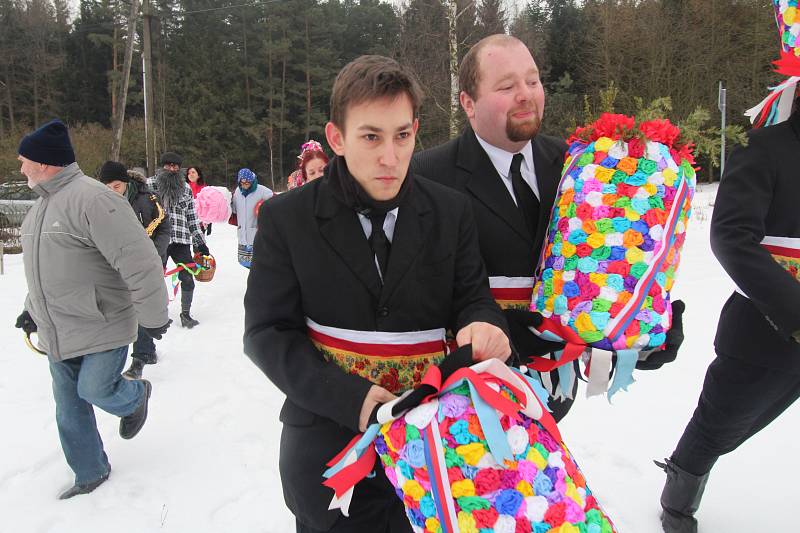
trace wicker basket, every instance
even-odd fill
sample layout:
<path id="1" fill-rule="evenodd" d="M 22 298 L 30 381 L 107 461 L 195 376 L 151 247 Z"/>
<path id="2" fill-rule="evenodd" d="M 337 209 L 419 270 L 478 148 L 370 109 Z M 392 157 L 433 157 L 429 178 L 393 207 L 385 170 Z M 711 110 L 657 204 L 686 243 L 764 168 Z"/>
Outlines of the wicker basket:
<path id="1" fill-rule="evenodd" d="M 204 256 L 200 254 L 195 254 L 194 259 L 197 266 L 203 268 L 195 277 L 196 281 L 201 282 L 210 282 L 214 276 L 216 268 L 216 262 L 213 256 Z"/>

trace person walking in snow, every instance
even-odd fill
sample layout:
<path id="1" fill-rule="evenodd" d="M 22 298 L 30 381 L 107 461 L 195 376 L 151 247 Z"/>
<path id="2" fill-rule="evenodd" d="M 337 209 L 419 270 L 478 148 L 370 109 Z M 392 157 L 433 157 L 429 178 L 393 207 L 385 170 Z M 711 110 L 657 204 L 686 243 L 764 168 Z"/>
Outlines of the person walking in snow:
<path id="1" fill-rule="evenodd" d="M 148 187 L 158 195 L 162 205 L 169 215 L 171 224 L 171 234 L 170 243 L 167 249 L 167 256 L 171 258 L 175 264 L 181 263 L 188 264 L 194 262 L 191 247 L 193 241 L 197 252 L 205 256 L 210 255 L 196 212 L 191 190 L 179 173 L 182 156 L 173 152 L 165 152 L 161 157 L 161 168 L 147 182 Z M 180 316 L 181 326 L 191 329 L 200 323 L 190 315 L 195 285 L 194 277 L 185 268 L 178 273 L 181 284 L 181 311 Z"/>
<path id="2" fill-rule="evenodd" d="M 135 340 L 138 323 L 154 338 L 160 338 L 169 327 L 167 291 L 163 279 L 162 265 L 154 247 L 124 198 L 83 173 L 76 162 L 66 125 L 54 119 L 23 138 L 18 149 L 21 172 L 39 197 L 24 219 L 22 227 L 23 258 L 28 291 L 24 310 L 15 325 L 29 335 L 37 331 L 39 349 L 48 356 L 56 409 L 56 422 L 64 456 L 75 475 L 74 484 L 58 497 L 64 499 L 91 492 L 108 479 L 111 469 L 96 423 L 93 405 L 120 417 L 119 435 L 126 440 L 134 437 L 146 422 L 151 385 L 147 380 L 124 380 L 120 374 L 124 366 L 129 344 Z"/>
<path id="3" fill-rule="evenodd" d="M 257 218 L 259 210 L 264 202 L 273 196 L 273 192 L 268 188 L 259 184 L 255 173 L 247 168 L 241 168 L 238 173 L 238 185 L 232 197 L 231 203 L 232 213 L 230 223 L 238 227 L 238 260 L 241 265 L 250 268 L 253 250 L 253 244 L 257 228 Z"/>
<path id="4" fill-rule="evenodd" d="M 128 200 L 137 218 L 154 244 L 162 263 L 166 263 L 166 252 L 170 239 L 170 222 L 156 195 L 147 189 L 145 176 L 137 172 L 127 169 L 123 164 L 113 161 L 106 161 L 102 166 L 99 172 L 99 181 Z M 137 339 L 133 345 L 131 367 L 122 375 L 131 379 L 141 379 L 144 364 L 155 364 L 157 360 L 155 342 L 147 333 L 146 329 L 139 325 Z"/>
<path id="5" fill-rule="evenodd" d="M 722 309 L 714 342 L 716 357 L 708 368 L 697 406 L 672 455 L 661 466 L 668 475 L 661 497 L 663 530 L 668 533 L 693 533 L 697 531 L 696 514 L 712 468 L 719 457 L 733 451 L 772 422 L 800 396 L 800 207 L 800 181 L 798 175 L 797 155 L 800 151 L 800 113 L 795 99 L 795 110 L 788 120 L 779 124 L 750 132 L 748 144 L 732 150 L 717 193 L 711 225 L 711 249 L 737 287 Z"/>
<path id="6" fill-rule="evenodd" d="M 326 465 L 358 432 L 365 430 L 374 407 L 417 385 L 427 367 L 445 359 L 445 329 L 454 331 L 459 345 L 472 344 L 474 359 L 507 358 L 512 354 L 502 312 L 491 297 L 469 202 L 463 195 L 408 172 L 417 130 L 421 90 L 409 73 L 391 58 L 364 55 L 345 66 L 335 80 L 331 98 L 331 120 L 326 126 L 326 137 L 336 156 L 325 169 L 324 177 L 272 199 L 262 210 L 245 300 L 245 352 L 287 397 L 281 411 L 280 473 L 285 502 L 296 517 L 298 533 L 341 532 L 399 533 L 412 531 L 403 505 L 380 467 L 354 491 L 348 518 L 328 507 L 334 492 L 321 484 Z M 437 346 L 417 355 L 391 356 L 390 338 L 403 344 Z M 344 337 L 369 345 L 370 354 L 356 354 L 340 349 Z"/>

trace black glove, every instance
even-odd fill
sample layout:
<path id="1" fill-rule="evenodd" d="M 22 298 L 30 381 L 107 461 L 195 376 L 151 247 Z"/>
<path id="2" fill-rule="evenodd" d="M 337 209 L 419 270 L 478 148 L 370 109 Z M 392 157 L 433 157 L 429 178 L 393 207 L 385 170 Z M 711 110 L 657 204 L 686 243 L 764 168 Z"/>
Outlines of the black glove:
<path id="1" fill-rule="evenodd" d="M 21 329 L 29 336 L 33 333 L 38 331 L 38 327 L 27 310 L 25 310 L 20 314 L 16 320 L 15 327 Z"/>
<path id="2" fill-rule="evenodd" d="M 142 328 L 148 336 L 149 336 L 153 339 L 160 340 L 167 330 L 172 322 L 170 318 L 167 323 L 160 327 L 153 328 L 149 328 L 142 326 Z"/>
<path id="3" fill-rule="evenodd" d="M 204 243 L 199 243 L 195 248 L 195 253 L 199 253 L 204 256 L 210 256 L 210 252 L 207 245 Z"/>
<path id="4" fill-rule="evenodd" d="M 527 364 L 531 356 L 541 356 L 556 351 L 564 349 L 565 344 L 558 342 L 552 342 L 541 338 L 532 332 L 528 327 L 533 327 L 537 328 L 543 323 L 543 317 L 538 313 L 517 309 L 505 309 L 504 313 L 508 323 L 511 340 L 519 355 L 522 364 Z"/>
<path id="5" fill-rule="evenodd" d="M 666 339 L 664 349 L 650 353 L 645 360 L 637 361 L 636 368 L 640 370 L 655 370 L 661 368 L 665 363 L 669 363 L 675 360 L 679 349 L 684 339 L 682 319 L 682 315 L 685 310 L 685 306 L 684 302 L 680 300 L 672 301 L 672 307 L 673 317 L 672 326 L 666 335 Z"/>

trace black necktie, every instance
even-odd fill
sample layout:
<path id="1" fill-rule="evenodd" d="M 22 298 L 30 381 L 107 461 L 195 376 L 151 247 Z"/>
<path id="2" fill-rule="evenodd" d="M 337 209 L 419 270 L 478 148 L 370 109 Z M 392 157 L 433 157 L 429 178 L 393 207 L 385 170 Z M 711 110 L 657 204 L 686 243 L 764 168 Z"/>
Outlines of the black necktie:
<path id="1" fill-rule="evenodd" d="M 370 220 L 372 228 L 369 240 L 370 245 L 377 259 L 381 280 L 384 280 L 388 266 L 389 255 L 391 245 L 384 231 L 383 227 L 386 215 L 386 212 L 373 212 L 369 214 L 365 215 Z"/>
<path id="2" fill-rule="evenodd" d="M 518 153 L 513 156 L 509 174 L 517 204 L 532 238 L 535 238 L 536 231 L 535 230 L 538 224 L 539 208 L 539 202 L 535 195 L 528 184 L 523 178 L 520 170 L 523 157 L 522 153 Z"/>

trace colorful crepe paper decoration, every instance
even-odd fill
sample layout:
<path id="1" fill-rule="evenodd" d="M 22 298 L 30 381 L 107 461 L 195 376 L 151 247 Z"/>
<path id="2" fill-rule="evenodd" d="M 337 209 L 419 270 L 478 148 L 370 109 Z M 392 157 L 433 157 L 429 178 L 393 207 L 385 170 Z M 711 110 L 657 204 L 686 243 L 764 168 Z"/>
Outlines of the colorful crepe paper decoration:
<path id="1" fill-rule="evenodd" d="M 561 532 L 614 533 L 614 526 L 595 499 L 574 459 L 564 444 L 552 418 L 543 408 L 539 396 L 548 396 L 537 384 L 496 359 L 476 364 L 453 375 L 442 386 L 438 395 L 382 425 L 374 424 L 361 439 L 342 454 L 325 475 L 330 478 L 352 466 L 346 459 L 367 440 L 374 443 L 374 450 L 398 496 L 403 502 L 413 530 L 418 533 Z M 348 496 L 338 493 L 331 508 L 339 506 Z"/>
<path id="2" fill-rule="evenodd" d="M 800 79 L 800 17 L 797 0 L 772 0 L 776 22 L 778 27 L 781 47 L 780 58 L 774 62 L 776 72 L 789 77 L 778 85 L 770 89 L 770 94 L 758 104 L 744 113 L 750 118 L 753 127 L 769 126 L 786 120 L 791 113 L 791 107 L 795 97 L 795 92 L 797 84 Z"/>
<path id="3" fill-rule="evenodd" d="M 671 321 L 670 292 L 674 284 L 696 184 L 691 145 L 681 142 L 679 129 L 664 118 L 638 123 L 631 116 L 604 114 L 595 123 L 577 130 L 569 140 L 570 145 L 536 278 L 531 308 L 546 317 L 541 331 L 547 339 L 567 341 L 572 346 L 586 346 L 612 352 L 626 359 L 623 369 L 630 374 L 639 351 L 659 348 L 664 344 Z M 633 381 L 623 375 L 618 385 L 623 387 Z"/>

